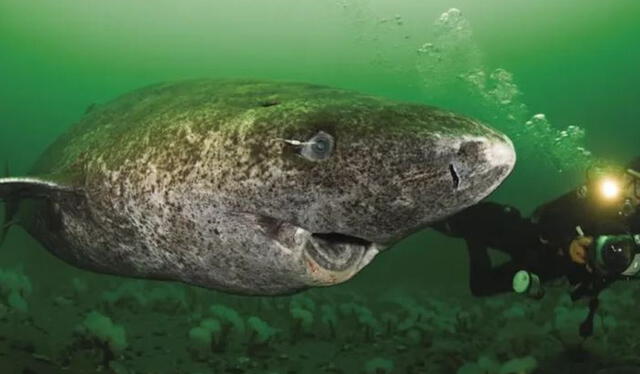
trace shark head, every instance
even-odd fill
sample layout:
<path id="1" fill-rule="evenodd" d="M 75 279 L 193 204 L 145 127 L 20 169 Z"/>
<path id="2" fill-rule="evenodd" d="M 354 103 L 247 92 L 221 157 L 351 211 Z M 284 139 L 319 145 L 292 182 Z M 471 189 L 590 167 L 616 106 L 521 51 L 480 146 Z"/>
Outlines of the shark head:
<path id="1" fill-rule="evenodd" d="M 289 285 L 297 282 L 301 287 L 334 284 L 347 280 L 368 264 L 375 255 L 406 236 L 478 202 L 490 194 L 511 172 L 516 159 L 513 144 L 506 136 L 474 120 L 429 106 L 396 102 L 345 91 L 313 86 L 290 86 L 296 95 L 279 94 L 264 100 L 270 104 L 246 113 L 239 121 L 245 124 L 244 133 L 235 133 L 226 157 L 231 173 L 226 173 L 223 191 L 225 210 L 243 215 L 250 242 L 265 242 L 278 251 L 292 255 L 301 267 L 297 271 L 274 270 L 271 260 L 257 259 L 255 266 L 265 266 L 265 273 L 296 274 L 296 281 L 280 281 Z"/>

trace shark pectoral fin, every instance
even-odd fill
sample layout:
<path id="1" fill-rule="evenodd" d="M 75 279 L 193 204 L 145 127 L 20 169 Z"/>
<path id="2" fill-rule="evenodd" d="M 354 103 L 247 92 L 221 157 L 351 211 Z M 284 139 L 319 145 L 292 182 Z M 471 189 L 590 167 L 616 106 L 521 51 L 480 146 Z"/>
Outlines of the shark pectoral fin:
<path id="1" fill-rule="evenodd" d="M 22 177 L 6 177 L 0 179 L 0 200 L 5 204 L 3 221 L 0 221 L 0 245 L 2 245 L 10 228 L 19 222 L 15 217 L 19 208 L 19 204 L 22 199 L 35 198 L 55 200 L 62 195 L 73 194 L 77 194 L 79 190 L 65 184 L 53 180 L 56 178 Z"/>
<path id="2" fill-rule="evenodd" d="M 0 199 L 6 202 L 17 199 L 28 198 L 50 198 L 58 194 L 76 193 L 80 190 L 65 184 L 57 182 L 52 179 L 48 179 L 35 177 L 8 177 L 6 178 L 0 178 Z"/>

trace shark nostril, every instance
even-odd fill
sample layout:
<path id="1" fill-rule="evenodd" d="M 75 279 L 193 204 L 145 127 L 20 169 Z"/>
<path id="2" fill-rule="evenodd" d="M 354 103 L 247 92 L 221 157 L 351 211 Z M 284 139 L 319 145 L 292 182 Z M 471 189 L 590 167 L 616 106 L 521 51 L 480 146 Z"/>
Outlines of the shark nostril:
<path id="1" fill-rule="evenodd" d="M 449 164 L 449 171 L 451 175 L 453 183 L 454 189 L 457 189 L 459 186 L 460 182 L 460 178 L 458 173 L 454 165 L 453 164 Z"/>
<path id="2" fill-rule="evenodd" d="M 481 151 L 485 144 L 481 141 L 475 140 L 471 140 L 473 141 L 468 141 L 462 144 L 457 152 L 458 156 L 465 157 L 473 157 L 473 155 L 477 154 Z"/>

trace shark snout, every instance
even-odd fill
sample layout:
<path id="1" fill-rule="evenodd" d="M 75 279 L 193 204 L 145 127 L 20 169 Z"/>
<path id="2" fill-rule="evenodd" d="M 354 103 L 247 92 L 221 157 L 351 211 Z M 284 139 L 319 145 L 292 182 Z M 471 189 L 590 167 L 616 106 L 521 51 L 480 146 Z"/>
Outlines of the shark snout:
<path id="1" fill-rule="evenodd" d="M 516 154 L 514 146 L 511 140 L 505 136 L 498 139 L 490 139 L 486 142 L 488 143 L 485 149 L 485 158 L 489 164 L 491 164 L 495 167 L 507 167 L 510 173 L 514 166 L 516 159 Z"/>
<path id="2" fill-rule="evenodd" d="M 326 221 L 327 232 L 331 231 L 349 235 L 367 240 L 371 242 L 390 244 L 418 230 L 458 212 L 482 200 L 495 190 L 512 171 L 516 158 L 513 145 L 508 138 L 491 134 L 484 136 L 473 135 L 447 138 L 441 137 L 429 144 L 421 144 L 421 158 L 412 158 L 417 152 L 408 146 L 404 160 L 412 160 L 401 164 L 401 168 L 378 171 L 386 174 L 375 174 L 366 178 L 371 182 L 363 194 L 358 188 L 359 184 L 354 184 L 353 197 L 340 207 L 341 213 Z M 332 215 L 328 210 L 324 215 L 328 217 Z M 385 179 L 384 175 L 393 176 Z"/>
<path id="3" fill-rule="evenodd" d="M 505 136 L 498 137 L 481 137 L 463 140 L 458 147 L 448 166 L 449 172 L 454 189 L 459 191 L 470 190 L 466 192 L 480 196 L 486 196 L 509 175 L 515 165 L 516 157 L 514 146 L 510 139 Z"/>

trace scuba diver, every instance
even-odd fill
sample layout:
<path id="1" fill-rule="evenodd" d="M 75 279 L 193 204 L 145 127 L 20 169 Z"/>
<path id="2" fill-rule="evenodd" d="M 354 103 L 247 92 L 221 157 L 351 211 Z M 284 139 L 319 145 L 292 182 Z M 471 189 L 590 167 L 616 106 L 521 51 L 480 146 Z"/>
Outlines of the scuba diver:
<path id="1" fill-rule="evenodd" d="M 515 207 L 489 202 L 480 203 L 432 226 L 438 231 L 448 236 L 465 239 L 467 246 L 470 265 L 470 290 L 474 296 L 487 296 L 508 292 L 522 293 L 534 298 L 541 298 L 545 294 L 541 284 L 566 278 L 572 286 L 571 295 L 573 301 L 589 297 L 590 313 L 580 329 L 581 334 L 586 337 L 592 334 L 594 317 L 599 304 L 598 294 L 616 280 L 640 278 L 640 174 L 640 156 L 624 168 L 594 166 L 587 169 L 586 184 L 537 208 L 531 217 L 523 217 Z M 488 251 L 489 247 L 509 255 L 510 260 L 503 264 L 493 266 Z"/>

